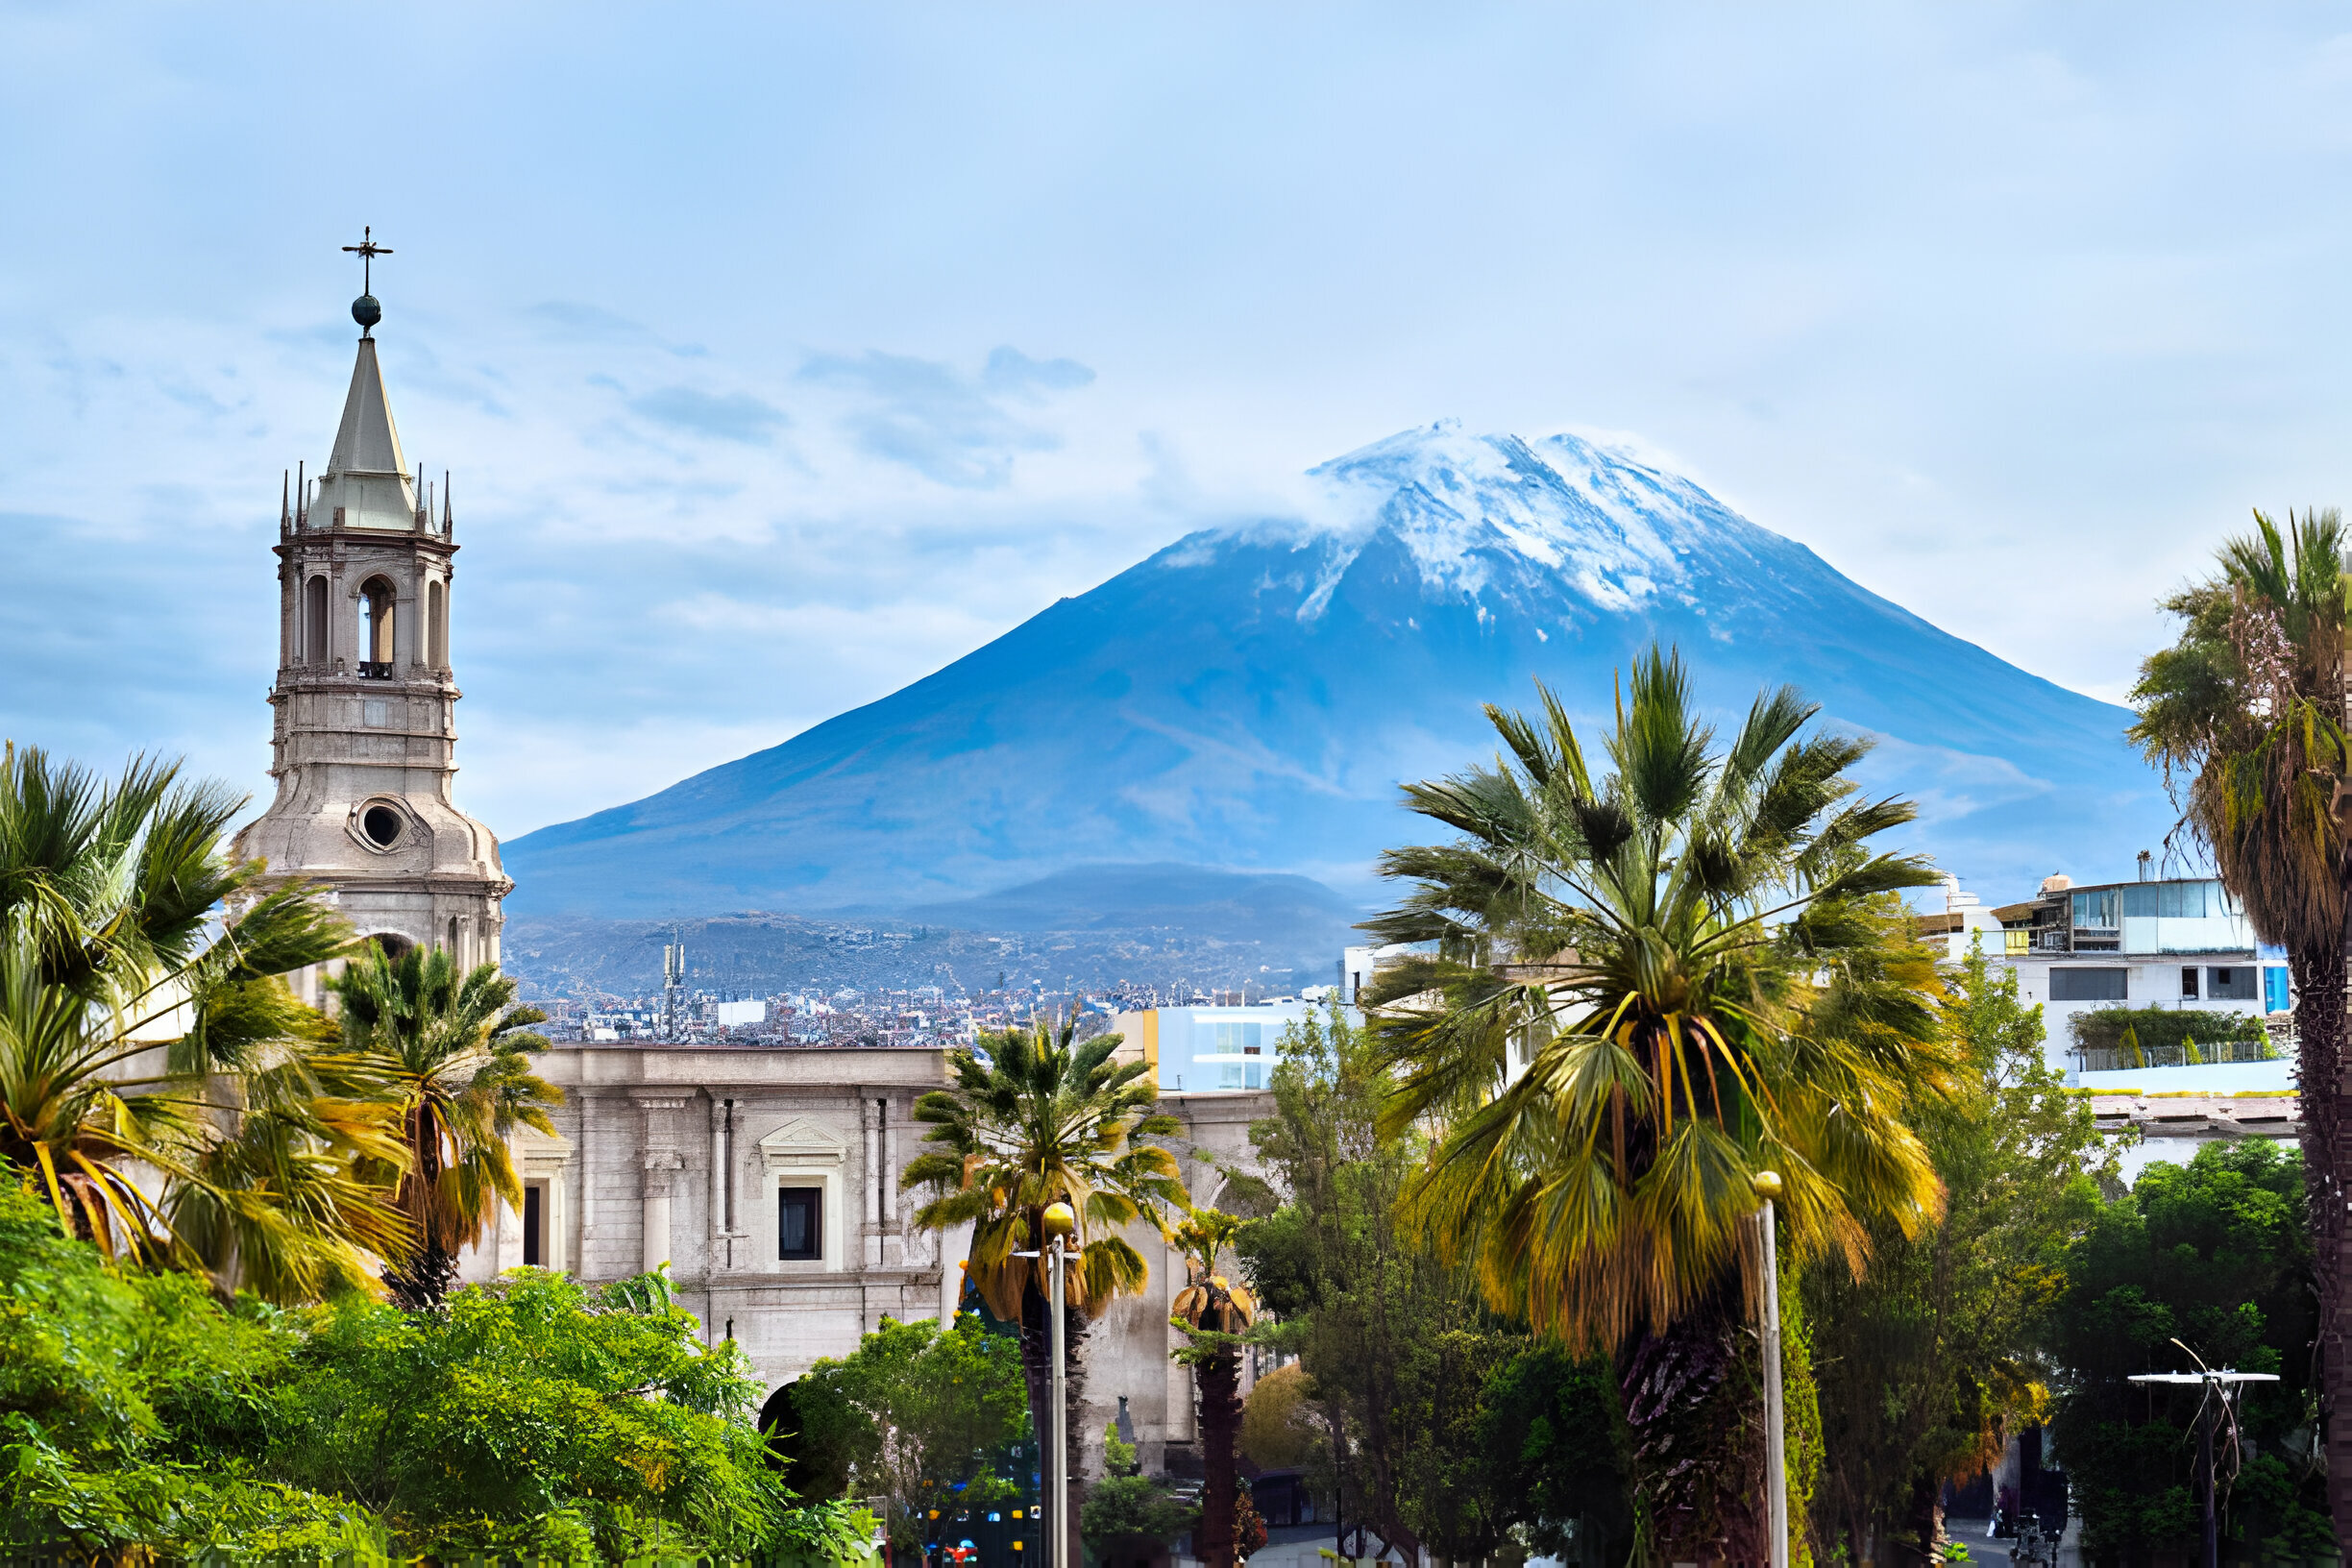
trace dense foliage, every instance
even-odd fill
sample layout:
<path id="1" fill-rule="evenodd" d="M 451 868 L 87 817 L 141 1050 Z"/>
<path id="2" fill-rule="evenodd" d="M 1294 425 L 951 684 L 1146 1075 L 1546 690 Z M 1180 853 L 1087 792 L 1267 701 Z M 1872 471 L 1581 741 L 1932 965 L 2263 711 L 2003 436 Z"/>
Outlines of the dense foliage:
<path id="1" fill-rule="evenodd" d="M 232 863 L 221 837 L 244 802 L 218 783 L 183 783 L 174 766 L 136 757 L 112 780 L 12 744 L 0 750 L 0 1160 L 29 1174 L 68 1231 L 113 1250 L 206 1271 L 222 1289 L 244 1286 L 276 1302 L 297 1302 L 372 1282 L 375 1260 L 403 1254 L 410 1235 L 380 1188 L 356 1173 L 355 1161 L 399 1156 L 375 1075 L 335 1047 L 334 1034 L 279 977 L 343 951 L 350 932 L 313 892 L 257 893 L 260 865 Z"/>
<path id="2" fill-rule="evenodd" d="M 552 1135 L 546 1108 L 561 1102 L 561 1091 L 533 1074 L 528 1053 L 548 1048 L 545 1039 L 527 1030 L 546 1015 L 515 1003 L 516 983 L 488 962 L 465 970 L 445 948 L 410 948 L 395 956 L 371 942 L 353 956 L 333 982 L 345 1049 L 373 1072 L 395 1114 L 400 1159 L 361 1161 L 358 1173 L 391 1192 L 413 1236 L 413 1258 L 385 1281 L 404 1306 L 434 1307 L 445 1293 L 461 1248 L 477 1242 L 501 1201 L 520 1211 L 524 1188 L 512 1163 L 511 1140 L 523 1127 Z"/>
<path id="3" fill-rule="evenodd" d="M 714 1553 L 742 1556 L 787 1549 L 844 1558 L 863 1550 L 861 1516 L 838 1505 L 794 1510 L 748 1418 L 758 1386 L 732 1342 L 708 1351 L 657 1275 L 591 1292 L 536 1271 L 454 1294 L 444 1313 L 410 1313 L 352 1294 L 326 1308 L 281 1311 L 246 1299 L 225 1307 L 186 1274 L 116 1271 L 89 1245 L 68 1238 L 12 1173 L 0 1188 L 0 1538 L 11 1548 L 105 1554 L 139 1546 L 171 1556 L 211 1552 L 248 1559 L 284 1553 L 526 1554 L 585 1561 Z"/>
<path id="4" fill-rule="evenodd" d="M 1383 1133 L 1379 1114 L 1394 1085 L 1376 1044 L 1335 1009 L 1286 1033 L 1273 1078 L 1276 1115 L 1253 1130 L 1268 1179 L 1286 1200 L 1270 1216 L 1242 1229 L 1237 1244 L 1262 1304 L 1280 1318 L 1258 1337 L 1298 1363 L 1261 1380 L 1243 1422 L 1244 1444 L 1259 1462 L 1299 1468 L 1350 1530 L 1360 1524 L 1400 1551 L 1457 1560 L 1531 1550 L 1555 1551 L 1595 1565 L 1625 1561 L 1646 1527 L 1629 1496 L 1635 1458 L 1617 1369 L 1607 1355 L 1581 1356 L 1491 1311 L 1469 1274 L 1440 1258 L 1400 1213 L 1400 1198 L 1428 1145 L 1409 1132 Z M 1760 1365 L 1752 1334 L 1728 1341 L 1728 1360 L 1709 1387 L 1722 1402 L 1691 1401 L 1677 1410 L 1683 1456 L 1703 1467 L 1752 1448 Z M 1792 1435 L 1792 1472 L 1801 1497 L 1819 1447 L 1812 1431 L 1810 1378 L 1801 1309 L 1783 1326 Z"/>
<path id="5" fill-rule="evenodd" d="M 1098 1555 L 1126 1542 L 1152 1548 L 1164 1547 L 1201 1525 L 1202 1507 L 1177 1495 L 1164 1480 L 1139 1474 L 1137 1447 L 1121 1438 L 1115 1421 L 1104 1431 L 1106 1476 L 1089 1487 L 1079 1514 L 1083 1538 Z"/>
<path id="6" fill-rule="evenodd" d="M 1810 729 L 1818 711 L 1789 687 L 1764 692 L 1723 741 L 1702 717 L 1678 655 L 1654 648 L 1632 666 L 1596 757 L 1551 692 L 1537 717 L 1488 710 L 1505 750 L 1493 766 L 1407 787 L 1408 805 L 1453 839 L 1386 852 L 1381 870 L 1412 889 L 1366 930 L 1433 949 L 1384 973 L 1367 994 L 1384 1054 L 1398 1075 L 1381 1110 L 1389 1130 L 1435 1125 L 1435 1145 L 1407 1191 L 1411 1215 L 1440 1256 L 1473 1263 L 1487 1305 L 1578 1348 L 1616 1356 L 1633 1441 L 1632 1475 L 1656 1549 L 1673 1556 L 1761 1556 L 1765 1533 L 1743 1433 L 1761 1416 L 1725 1402 L 1753 1384 L 1758 1172 L 1780 1173 L 1776 1234 L 1793 1263 L 1833 1253 L 1859 1269 L 1873 1226 L 1913 1237 L 1932 1223 L 1943 1197 L 1930 1158 L 1908 1119 L 1912 1106 L 1948 1090 L 1952 1068 L 1933 1005 L 1942 986 L 1933 957 L 1912 939 L 1896 892 L 1935 882 L 1931 867 L 1874 843 L 1915 815 L 1908 801 L 1862 798 L 1851 774 L 1868 743 Z M 1695 1458 L 1697 1433 L 1717 1433 L 1719 1446 Z"/>
<path id="7" fill-rule="evenodd" d="M 897 1322 L 886 1316 L 847 1358 L 821 1360 L 794 1387 L 793 1411 L 799 1430 L 789 1436 L 796 1460 L 786 1471 L 786 1482 L 810 1497 L 820 1493 L 807 1478 L 818 1477 L 854 1496 L 888 1498 L 886 1521 L 892 1542 L 901 1549 L 919 1546 L 924 1535 L 924 1510 L 951 1492 L 962 1506 L 983 1505 L 1017 1492 L 1004 1475 L 1007 1447 L 1022 1442 L 1029 1431 L 1027 1393 L 1017 1340 L 988 1330 L 974 1314 L 965 1313 L 946 1331 L 932 1319 Z"/>
<path id="8" fill-rule="evenodd" d="M 2044 1063 L 2040 1009 L 2020 1002 L 2015 975 L 1972 948 L 1950 977 L 1940 1010 L 1942 1026 L 1966 1062 L 1949 1093 L 1918 1102 L 1910 1113 L 1947 1191 L 1945 1212 L 1933 1228 L 1914 1237 L 1884 1224 L 1871 1234 L 1868 1268 L 1858 1275 L 1840 1259 L 1812 1269 L 1804 1287 L 1826 1353 L 1818 1366 L 1827 1461 L 1815 1510 L 1816 1531 L 1861 1562 L 1868 1540 L 1902 1537 L 1909 1549 L 1931 1553 L 1939 1527 L 1938 1503 L 1945 1479 L 1978 1473 L 1996 1458 L 2006 1436 L 2045 1414 L 2040 1342 L 2049 1306 L 2064 1284 L 2064 1250 L 2099 1209 L 2095 1180 L 2113 1169 L 2087 1105 Z"/>
<path id="9" fill-rule="evenodd" d="M 2242 1455 L 2221 1454 L 2224 1476 L 2238 1471 L 2225 1498 L 2223 1539 L 2268 1546 L 2290 1556 L 2335 1556 L 2323 1482 L 2313 1452 L 2315 1401 L 2310 1351 L 2315 1326 L 2311 1260 L 2299 1160 L 2265 1139 L 2205 1144 L 2187 1166 L 2150 1164 L 2130 1190 L 2102 1207 L 2065 1256 L 2066 1286 L 2050 1318 L 2050 1346 L 2062 1369 L 2052 1424 L 2083 1518 L 2085 1556 L 2103 1564 L 2193 1551 L 2200 1522 L 2190 1485 L 2198 1389 L 2151 1389 L 2127 1383 L 2133 1373 L 2193 1370 L 2192 1353 L 2210 1366 L 2278 1374 L 2277 1384 L 2248 1384 L 2239 1410 Z"/>
<path id="10" fill-rule="evenodd" d="M 2067 1022 L 2074 1045 L 2090 1049 L 2118 1050 L 2135 1044 L 2144 1051 L 2182 1047 L 2196 1040 L 2209 1044 L 2221 1041 L 2268 1041 L 2262 1019 L 2243 1013 L 2213 1013 L 2151 1005 L 2140 1008 L 2110 1007 L 2076 1011 Z"/>

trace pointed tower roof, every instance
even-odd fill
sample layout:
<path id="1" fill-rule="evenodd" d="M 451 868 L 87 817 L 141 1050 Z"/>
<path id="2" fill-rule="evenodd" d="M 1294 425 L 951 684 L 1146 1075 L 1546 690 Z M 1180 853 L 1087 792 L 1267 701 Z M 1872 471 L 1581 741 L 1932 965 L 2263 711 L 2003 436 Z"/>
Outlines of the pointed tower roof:
<path id="1" fill-rule="evenodd" d="M 372 335 L 360 338 L 354 374 L 327 471 L 328 475 L 364 474 L 406 477 L 406 464 L 388 404 Z"/>

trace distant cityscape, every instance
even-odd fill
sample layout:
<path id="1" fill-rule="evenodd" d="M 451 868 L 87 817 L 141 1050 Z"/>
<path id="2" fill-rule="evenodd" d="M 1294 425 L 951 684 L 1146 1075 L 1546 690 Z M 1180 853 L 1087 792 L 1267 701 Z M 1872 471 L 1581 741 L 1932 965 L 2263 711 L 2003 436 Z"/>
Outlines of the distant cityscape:
<path id="1" fill-rule="evenodd" d="M 528 1000 L 548 1013 L 551 1039 L 588 1041 L 664 1040 L 749 1045 L 933 1046 L 965 1042 L 983 1032 L 1077 1013 L 1090 1033 L 1115 1013 L 1167 1007 L 1253 1005 L 1272 1001 L 1318 1000 L 1338 978 L 1337 954 L 1322 963 L 1275 945 L 1162 928 L 997 934 L 916 924 L 747 913 L 706 919 L 653 921 L 517 918 L 510 922 L 503 962 Z M 674 989 L 665 984 L 664 947 L 684 947 L 683 974 Z"/>

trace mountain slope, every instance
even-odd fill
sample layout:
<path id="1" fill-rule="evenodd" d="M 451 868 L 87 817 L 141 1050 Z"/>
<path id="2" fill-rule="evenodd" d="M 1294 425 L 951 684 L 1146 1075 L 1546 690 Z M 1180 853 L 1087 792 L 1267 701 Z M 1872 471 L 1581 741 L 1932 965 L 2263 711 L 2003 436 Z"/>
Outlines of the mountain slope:
<path id="1" fill-rule="evenodd" d="M 1480 704 L 1527 705 L 1539 676 L 1594 722 L 1608 710 L 1613 674 L 1654 637 L 1681 647 L 1705 698 L 1732 721 L 1763 685 L 1789 680 L 1825 706 L 1825 723 L 1878 737 L 1868 783 L 1918 798 L 1923 819 L 1909 840 L 1997 896 L 2051 870 L 2120 876 L 2137 849 L 2156 846 L 2168 817 L 2156 780 L 2119 739 L 2130 715 L 2020 671 L 1849 581 L 1801 546 L 1741 519 L 1694 484 L 1581 439 L 1467 435 L 1444 425 L 1393 437 L 1317 469 L 1345 523 L 1283 522 L 1192 535 L 901 691 L 640 801 L 519 838 L 505 851 L 519 911 L 643 914 L 742 908 L 911 907 L 1011 886 L 1087 863 L 1149 861 L 1306 873 L 1365 896 L 1376 851 L 1421 831 L 1395 804 L 1397 781 L 1443 772 L 1494 750 Z"/>

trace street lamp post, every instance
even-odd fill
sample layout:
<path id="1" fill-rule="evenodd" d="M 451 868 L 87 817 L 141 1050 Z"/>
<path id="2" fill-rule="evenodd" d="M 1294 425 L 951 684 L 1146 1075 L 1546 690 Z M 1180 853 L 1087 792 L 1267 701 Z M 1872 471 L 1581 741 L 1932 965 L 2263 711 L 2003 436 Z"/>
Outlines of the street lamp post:
<path id="1" fill-rule="evenodd" d="M 2129 1382 L 2144 1384 L 2161 1384 L 2201 1385 L 2205 1391 L 2197 1414 L 2198 1456 L 2196 1480 L 2201 1508 L 2201 1562 L 2208 1568 L 2217 1565 L 2217 1517 L 2213 1430 L 2245 1382 L 2278 1382 L 2276 1375 L 2202 1368 L 2201 1362 L 2197 1373 L 2147 1374 L 2131 1376 Z"/>
<path id="2" fill-rule="evenodd" d="M 1044 1248 L 1049 1283 L 1051 1335 L 1050 1391 L 1051 1428 L 1049 1442 L 1052 1499 L 1050 1509 L 1049 1568 L 1068 1568 L 1068 1511 L 1070 1497 L 1067 1437 L 1066 1322 L 1066 1275 L 1068 1254 L 1068 1240 L 1075 1224 L 1074 1212 L 1066 1202 L 1056 1202 L 1045 1210 L 1041 1218 L 1046 1235 Z"/>
<path id="3" fill-rule="evenodd" d="M 1785 1440 L 1774 1200 L 1782 1192 L 1782 1180 L 1776 1172 L 1762 1169 L 1752 1177 L 1752 1188 L 1762 1200 L 1760 1213 L 1763 1324 L 1762 1339 L 1765 1405 L 1767 1489 L 1770 1568 L 1789 1568 L 1787 1500 L 1785 1478 Z"/>

